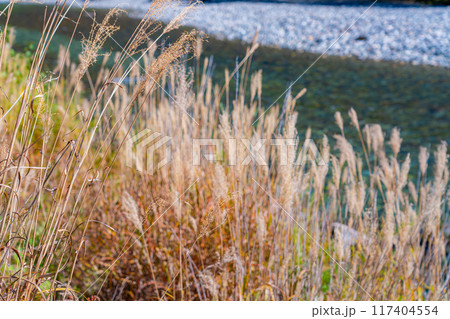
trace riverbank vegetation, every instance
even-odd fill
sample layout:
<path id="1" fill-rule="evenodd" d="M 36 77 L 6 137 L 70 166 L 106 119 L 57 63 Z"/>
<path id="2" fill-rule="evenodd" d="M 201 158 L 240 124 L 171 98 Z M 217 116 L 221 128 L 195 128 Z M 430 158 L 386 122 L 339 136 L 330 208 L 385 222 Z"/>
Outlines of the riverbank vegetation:
<path id="1" fill-rule="evenodd" d="M 155 30 L 165 33 L 178 26 L 180 17 L 165 26 L 154 22 L 170 0 L 154 1 L 146 15 L 119 53 L 108 55 L 101 50 L 106 40 L 117 32 L 121 11 L 113 10 L 93 24 L 89 34 L 85 34 L 78 64 L 70 60 L 71 46 L 61 47 L 56 67 L 50 70 L 46 66 L 46 52 L 68 8 L 60 3 L 46 13 L 38 46 L 26 55 L 11 50 L 13 40 L 7 22 L 13 6 L 5 9 L 6 22 L 2 27 L 0 66 L 1 108 L 0 141 L 0 300 L 381 300 L 448 300 L 450 271 L 448 260 L 449 213 L 448 162 L 446 142 L 406 154 L 401 153 L 401 131 L 393 127 L 386 132 L 377 124 L 362 124 L 353 108 L 347 114 L 336 113 L 334 119 L 339 133 L 313 140 L 318 149 L 303 145 L 313 134 L 308 129 L 300 140 L 296 124 L 301 115 L 294 110 L 306 90 L 288 91 L 283 101 L 270 108 L 262 103 L 262 72 L 250 73 L 252 56 L 257 48 L 256 38 L 238 64 L 239 68 L 225 72 L 223 85 L 214 84 L 210 59 L 202 57 L 202 34 L 194 30 L 183 33 L 170 45 L 163 45 L 153 36 Z M 167 155 L 165 148 L 156 148 L 152 156 L 135 157 L 138 147 L 129 144 L 129 138 L 147 131 L 159 134 L 156 143 L 170 137 L 171 161 L 154 171 L 144 171 L 149 164 L 159 164 Z M 195 166 L 193 162 L 193 145 L 196 139 L 226 140 L 221 153 L 213 147 L 202 149 L 206 156 Z M 259 147 L 264 140 L 289 141 L 284 152 L 282 145 Z M 348 142 L 348 134 L 357 135 L 359 144 Z M 95 78 L 89 73 L 93 64 L 100 68 Z M 417 172 L 411 170 L 411 160 L 418 162 Z M 193 63 L 192 69 L 185 65 L 186 58 Z M 219 160 L 210 162 L 213 151 Z M 76 18 L 72 35 L 78 31 Z"/>
<path id="2" fill-rule="evenodd" d="M 385 131 L 395 126 L 402 130 L 402 154 L 413 153 L 421 146 L 437 145 L 442 140 L 449 142 L 447 124 L 450 120 L 447 93 L 450 89 L 450 76 L 447 68 L 422 65 L 418 66 L 402 62 L 363 60 L 354 57 L 332 56 L 324 55 L 310 68 L 319 55 L 265 46 L 261 46 L 253 54 L 249 72 L 263 71 L 261 100 L 263 105 L 269 106 L 296 80 L 292 87 L 294 93 L 306 88 L 307 92 L 296 105 L 295 111 L 302 114 L 296 127 L 301 135 L 311 128 L 313 138 L 320 138 L 324 134 L 331 136 L 340 132 L 334 121 L 334 113 L 338 111 L 345 114 L 350 107 L 354 107 L 361 119 L 361 125 L 379 123 Z M 89 34 L 92 23 L 93 9 L 87 9 L 80 19 L 76 31 L 72 39 L 74 24 L 78 20 L 79 7 L 75 5 L 61 23 L 53 38 L 46 55 L 46 68 L 52 70 L 56 67 L 59 47 L 71 44 L 70 57 L 72 62 L 79 63 L 79 58 L 82 48 L 81 41 L 84 35 Z M 9 21 L 10 28 L 14 27 L 14 40 L 13 47 L 16 51 L 32 53 L 37 45 L 45 15 L 45 7 L 34 5 L 22 5 L 16 4 Z M 247 44 L 240 41 L 223 41 L 208 35 L 203 44 L 203 56 L 208 57 L 212 70 L 212 81 L 220 86 L 225 84 L 224 69 L 233 70 L 236 66 L 236 57 L 240 60 L 246 55 Z M 114 40 L 108 39 L 101 54 L 119 52 L 140 22 L 129 13 L 123 13 L 117 23 L 120 28 L 114 35 Z M 193 28 L 181 27 L 161 37 L 159 42 L 167 45 L 175 40 L 184 32 L 189 32 Z M 91 66 L 89 73 L 91 77 L 96 78 L 102 64 L 98 63 Z M 359 145 L 359 136 L 350 131 L 345 137 L 355 145 Z M 96 17 L 100 22 L 104 17 L 107 10 L 95 10 Z M 114 60 L 110 58 L 105 65 L 108 69 L 113 67 Z M 187 67 L 195 67 L 194 60 L 188 60 Z M 235 91 L 235 81 L 231 81 L 229 89 Z M 82 80 L 89 87 L 89 80 L 85 76 Z M 411 163 L 416 170 L 417 160 Z M 300 75 L 307 69 L 309 70 L 301 78 Z M 159 36 L 158 32 L 154 34 L 155 39 Z"/>

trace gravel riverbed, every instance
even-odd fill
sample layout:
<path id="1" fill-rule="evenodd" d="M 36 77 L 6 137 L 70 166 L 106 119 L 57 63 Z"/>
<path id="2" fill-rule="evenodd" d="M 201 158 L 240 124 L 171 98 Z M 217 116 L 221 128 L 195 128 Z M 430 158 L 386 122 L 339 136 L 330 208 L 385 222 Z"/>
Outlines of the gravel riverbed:
<path id="1" fill-rule="evenodd" d="M 298 50 L 330 55 L 353 56 L 364 59 L 405 61 L 415 64 L 423 64 L 450 67 L 450 7 L 406 6 L 396 7 L 376 4 L 368 10 L 368 5 L 356 5 L 350 6 L 273 3 L 223 2 L 202 5 L 188 16 L 184 24 L 198 28 L 221 39 L 238 39 L 251 42 L 256 31 L 259 30 L 259 42 L 264 45 L 278 46 Z M 143 16 L 149 5 L 148 1 L 142 0 L 127 1 L 113 0 L 99 0 L 90 2 L 92 7 L 111 7 L 117 5 L 127 10 L 135 16 Z M 165 15 L 163 20 L 168 21 L 181 9 L 177 9 Z"/>

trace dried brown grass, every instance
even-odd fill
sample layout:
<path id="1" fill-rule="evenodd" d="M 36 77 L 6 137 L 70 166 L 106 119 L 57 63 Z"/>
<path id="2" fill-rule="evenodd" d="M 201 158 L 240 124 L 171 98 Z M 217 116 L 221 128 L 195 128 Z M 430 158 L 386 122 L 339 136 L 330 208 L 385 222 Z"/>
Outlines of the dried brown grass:
<path id="1" fill-rule="evenodd" d="M 355 110 L 349 112 L 352 127 L 359 133 L 362 155 L 345 136 L 344 118 L 338 112 L 335 117 L 341 134 L 334 136 L 335 150 L 326 136 L 316 143 L 325 165 L 310 159 L 313 151 L 303 151 L 295 126 L 298 116 L 294 110 L 296 102 L 305 92 L 287 96 L 283 107 L 275 106 L 265 113 L 261 104 L 262 72 L 249 76 L 249 65 L 255 44 L 242 62 L 237 92 L 230 92 L 231 75 L 227 72 L 223 88 L 213 84 L 207 57 L 202 66 L 198 33 L 187 33 L 156 57 L 154 41 L 145 47 L 157 25 L 151 17 L 159 15 L 167 2 L 156 1 L 123 50 L 116 55 L 113 69 L 103 68 L 88 98 L 80 78 L 98 56 L 100 45 L 116 28 L 114 10 L 100 25 L 94 24 L 93 31 L 87 40 L 81 65 L 76 66 L 67 59 L 67 47 L 60 55 L 58 79 L 46 82 L 40 77 L 45 48 L 64 10 L 62 5 L 55 7 L 49 15 L 39 47 L 30 65 L 23 64 L 20 56 L 8 56 L 10 44 L 2 41 L 2 57 L 10 62 L 2 65 L 0 99 L 5 108 L 0 126 L 1 195 L 0 210 L 0 298 L 6 300 L 42 300 L 99 298 L 109 300 L 133 299 L 161 300 L 448 300 L 449 271 L 448 256 L 448 148 L 444 142 L 431 150 L 421 148 L 418 156 L 419 170 L 417 179 L 410 171 L 411 157 L 401 153 L 402 138 L 398 129 L 393 129 L 388 143 L 380 125 L 371 124 L 361 128 Z M 126 139 L 147 128 L 171 137 L 173 161 L 152 175 L 142 173 L 127 165 Z M 224 143 L 224 160 L 214 163 L 203 160 L 199 166 L 191 165 L 194 138 L 247 139 L 251 142 L 236 144 L 237 165 L 229 165 L 232 144 Z M 279 146 L 262 149 L 268 166 L 247 158 L 248 147 L 275 138 L 292 140 L 288 157 L 282 159 Z M 195 56 L 198 74 L 194 74 L 180 61 L 193 52 Z M 131 53 L 138 56 L 128 67 L 124 66 Z M 26 75 L 22 79 L 13 77 L 14 72 Z M 303 165 L 285 165 L 295 160 Z M 430 151 L 435 163 L 429 165 Z M 169 28 L 179 25 L 177 19 Z M 156 152 L 157 159 L 165 154 Z M 247 85 L 250 98 L 245 95 Z"/>

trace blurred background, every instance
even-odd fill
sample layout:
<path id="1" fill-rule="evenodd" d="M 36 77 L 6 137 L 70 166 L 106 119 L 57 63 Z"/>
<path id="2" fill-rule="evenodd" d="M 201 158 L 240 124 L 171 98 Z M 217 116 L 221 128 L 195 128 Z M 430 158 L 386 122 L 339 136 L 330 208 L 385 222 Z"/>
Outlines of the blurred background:
<path id="1" fill-rule="evenodd" d="M 443 140 L 449 142 L 450 105 L 450 9 L 448 0 L 402 1 L 349 1 L 345 0 L 237 1 L 205 0 L 203 4 L 186 18 L 184 29 L 197 28 L 204 31 L 208 37 L 203 47 L 205 56 L 212 57 L 211 66 L 216 83 L 224 82 L 224 69 L 233 70 L 239 60 L 244 57 L 247 48 L 257 32 L 260 45 L 253 58 L 251 71 L 263 70 L 263 102 L 268 107 L 274 103 L 283 103 L 284 97 L 283 92 L 292 85 L 292 95 L 306 87 L 307 93 L 296 105 L 300 113 L 298 125 L 299 132 L 304 133 L 307 127 L 311 127 L 315 138 L 336 133 L 337 129 L 332 116 L 337 110 L 345 114 L 350 107 L 355 108 L 363 123 L 380 123 L 388 130 L 395 126 L 400 128 L 403 138 L 403 152 L 415 151 L 419 145 L 434 145 Z M 15 26 L 15 49 L 24 52 L 32 50 L 42 26 L 42 18 L 45 5 L 52 5 L 52 0 L 44 4 L 24 3 L 16 5 L 10 25 Z M 127 11 L 119 20 L 122 29 L 114 36 L 115 41 L 109 41 L 105 52 L 119 51 L 129 38 L 130 34 L 148 7 L 149 1 L 142 0 L 128 1 L 97 0 L 89 2 L 90 12 L 96 9 L 99 20 L 108 8 L 117 6 Z M 69 19 L 61 26 L 48 55 L 56 60 L 59 47 L 67 42 L 71 33 L 71 23 Z M 80 40 L 89 33 L 93 21 L 86 15 L 76 36 L 77 42 L 72 45 L 72 59 L 76 60 L 81 49 Z M 180 7 L 174 8 L 162 18 L 166 23 L 188 3 L 182 3 Z M 76 0 L 68 16 L 75 17 L 82 4 L 82 0 Z M 166 38 L 167 43 L 176 38 L 175 34 Z"/>

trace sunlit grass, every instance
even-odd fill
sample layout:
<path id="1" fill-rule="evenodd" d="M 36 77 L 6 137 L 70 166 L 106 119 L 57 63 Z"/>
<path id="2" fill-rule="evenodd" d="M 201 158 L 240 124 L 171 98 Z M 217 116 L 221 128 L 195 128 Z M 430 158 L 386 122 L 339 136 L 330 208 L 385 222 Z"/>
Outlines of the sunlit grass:
<path id="1" fill-rule="evenodd" d="M 261 97 L 263 93 L 262 76 L 250 72 L 250 52 L 243 60 L 237 90 L 228 84 L 236 79 L 226 75 L 223 85 L 215 84 L 208 69 L 209 59 L 200 56 L 201 33 L 186 33 L 155 57 L 157 42 L 148 41 L 156 27 L 165 30 L 153 18 L 168 2 L 155 3 L 127 44 L 137 63 L 124 51 L 108 57 L 99 56 L 101 40 L 117 29 L 115 19 L 103 20 L 105 29 L 94 28 L 78 64 L 70 61 L 69 47 L 62 48 L 53 74 L 45 69 L 46 48 L 66 9 L 57 5 L 47 16 L 39 44 L 29 55 L 12 52 L 12 38 L 4 37 L 1 44 L 0 99 L 3 108 L 0 136 L 0 297 L 5 300 L 55 300 L 64 299 L 147 300 L 448 300 L 449 267 L 447 258 L 448 224 L 448 157 L 445 142 L 409 155 L 402 154 L 400 130 L 393 128 L 386 134 L 378 124 L 361 125 L 353 108 L 349 110 L 350 122 L 344 121 L 340 112 L 335 115 L 338 135 L 314 139 L 325 165 L 313 158 L 311 152 L 302 152 L 303 141 L 298 134 L 296 105 L 304 96 L 295 92 L 266 112 Z M 126 147 L 127 139 L 145 129 L 171 137 L 172 161 L 152 174 L 140 172 L 126 162 L 132 151 Z M 254 146 L 262 139 L 269 141 L 274 138 L 296 141 L 288 154 L 289 163 L 300 160 L 302 165 L 282 165 L 280 147 L 266 147 L 263 152 L 268 165 L 259 165 L 253 160 L 242 164 L 249 152 L 243 143 L 237 142 L 237 165 L 230 165 L 229 140 L 249 139 Z M 203 159 L 200 165 L 192 165 L 193 141 L 200 138 L 225 140 L 224 160 L 214 163 Z M 96 59 L 101 66 L 97 76 L 84 81 Z M 418 172 L 409 171 L 412 156 L 418 160 Z M 359 145 L 353 144 L 345 137 L 349 134 L 359 137 Z M 190 58 L 197 74 L 183 63 Z M 156 160 L 165 157 L 162 149 L 156 153 Z M 107 68 L 104 58 L 115 62 Z M 429 159 L 430 152 L 434 152 L 433 163 Z M 329 147 L 332 138 L 337 148 Z"/>

